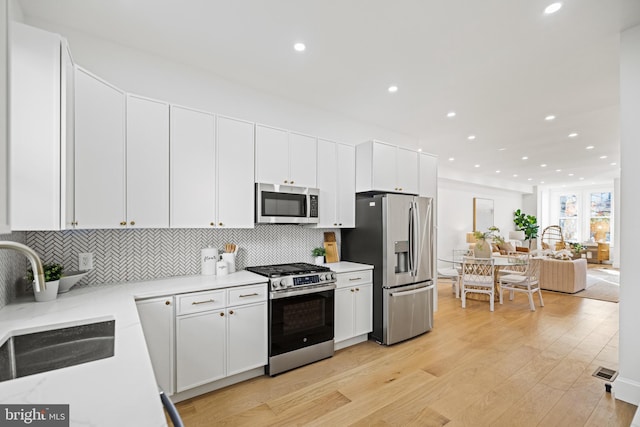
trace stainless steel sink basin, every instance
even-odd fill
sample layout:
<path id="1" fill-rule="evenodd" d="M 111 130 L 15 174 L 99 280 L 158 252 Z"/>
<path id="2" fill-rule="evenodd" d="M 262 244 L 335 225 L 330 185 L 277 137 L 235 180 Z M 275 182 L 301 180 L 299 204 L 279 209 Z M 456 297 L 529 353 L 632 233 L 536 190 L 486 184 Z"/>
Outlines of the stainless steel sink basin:
<path id="1" fill-rule="evenodd" d="M 23 334 L 19 334 L 9 337 L 0 347 L 0 381 L 4 381 L 111 357 L 114 356 L 115 320 L 110 320 Z"/>

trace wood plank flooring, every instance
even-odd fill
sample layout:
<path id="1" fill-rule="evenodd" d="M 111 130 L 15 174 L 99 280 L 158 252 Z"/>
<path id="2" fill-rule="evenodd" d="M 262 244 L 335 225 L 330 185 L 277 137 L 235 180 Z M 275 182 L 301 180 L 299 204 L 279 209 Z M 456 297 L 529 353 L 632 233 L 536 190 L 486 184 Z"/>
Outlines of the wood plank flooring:
<path id="1" fill-rule="evenodd" d="M 515 300 L 496 305 L 495 312 L 491 313 L 487 302 L 469 300 L 464 310 L 452 293 L 450 284 L 443 281 L 439 286 L 439 307 L 432 332 L 387 348 L 369 341 L 337 352 L 334 357 L 273 377 L 260 377 L 176 404 L 186 426 L 348 426 L 553 426 L 629 426 L 636 410 L 635 406 L 614 399 L 604 388 L 605 381 L 591 376 L 599 365 L 618 370 L 618 304 L 543 292 L 545 307 L 530 312 L 526 295 L 516 295 Z"/>

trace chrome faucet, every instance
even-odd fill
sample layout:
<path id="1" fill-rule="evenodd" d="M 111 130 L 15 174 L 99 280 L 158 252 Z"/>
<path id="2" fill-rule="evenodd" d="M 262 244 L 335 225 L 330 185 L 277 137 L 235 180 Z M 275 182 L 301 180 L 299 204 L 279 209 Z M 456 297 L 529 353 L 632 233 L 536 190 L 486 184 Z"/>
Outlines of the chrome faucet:
<path id="1" fill-rule="evenodd" d="M 45 290 L 46 286 L 44 275 L 44 271 L 42 263 L 39 257 L 35 251 L 26 245 L 17 242 L 9 241 L 0 241 L 0 249 L 13 249 L 25 255 L 30 261 L 34 275 L 34 291 L 39 292 Z"/>

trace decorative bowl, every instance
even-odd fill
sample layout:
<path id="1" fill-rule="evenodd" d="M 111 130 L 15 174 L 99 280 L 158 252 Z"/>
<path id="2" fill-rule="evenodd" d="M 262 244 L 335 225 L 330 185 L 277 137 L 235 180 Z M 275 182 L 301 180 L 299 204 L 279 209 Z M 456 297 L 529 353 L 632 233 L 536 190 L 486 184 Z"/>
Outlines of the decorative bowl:
<path id="1" fill-rule="evenodd" d="M 89 269 L 85 271 L 75 271 L 65 272 L 60 279 L 60 281 L 58 293 L 64 293 L 69 291 L 75 284 L 89 273 Z"/>

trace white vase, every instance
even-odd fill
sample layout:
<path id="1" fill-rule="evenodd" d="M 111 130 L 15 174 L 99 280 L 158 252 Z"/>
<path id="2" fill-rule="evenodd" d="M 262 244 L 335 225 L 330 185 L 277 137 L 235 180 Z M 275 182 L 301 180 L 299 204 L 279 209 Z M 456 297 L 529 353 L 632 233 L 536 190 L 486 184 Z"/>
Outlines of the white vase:
<path id="1" fill-rule="evenodd" d="M 36 302 L 45 302 L 55 300 L 57 296 L 59 288 L 59 279 L 54 281 L 50 281 L 46 282 L 46 289 L 38 292 L 35 291 L 35 285 L 34 288 L 34 294 Z"/>
<path id="2" fill-rule="evenodd" d="M 491 244 L 485 240 L 478 240 L 475 245 L 474 250 L 474 257 L 479 258 L 491 258 L 492 255 Z"/>
<path id="3" fill-rule="evenodd" d="M 315 259 L 315 263 L 316 265 L 320 265 L 324 264 L 324 261 L 325 257 L 323 256 L 316 256 Z"/>

